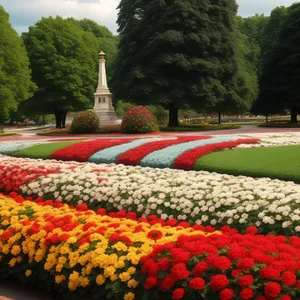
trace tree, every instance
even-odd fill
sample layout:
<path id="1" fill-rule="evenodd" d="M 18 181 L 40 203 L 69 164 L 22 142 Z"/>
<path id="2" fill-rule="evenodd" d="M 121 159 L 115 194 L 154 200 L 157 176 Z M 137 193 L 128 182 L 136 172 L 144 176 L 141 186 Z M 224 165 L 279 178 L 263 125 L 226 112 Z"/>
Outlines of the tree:
<path id="1" fill-rule="evenodd" d="M 234 54 L 232 63 L 236 68 L 234 75 L 222 82 L 226 88 L 227 92 L 224 96 L 214 103 L 209 103 L 205 111 L 212 112 L 216 112 L 218 115 L 218 123 L 221 124 L 221 119 L 222 113 L 243 113 L 248 112 L 258 95 L 258 84 L 257 69 L 255 64 L 259 51 L 259 46 L 254 43 L 249 37 L 244 34 L 241 30 L 245 21 L 240 17 L 236 17 L 235 20 L 232 35 L 232 40 L 234 43 Z"/>
<path id="2" fill-rule="evenodd" d="M 299 87 L 300 74 L 300 3 L 296 3 L 289 7 L 287 13 L 282 22 L 278 38 L 274 46 L 270 52 L 263 67 L 263 70 L 260 82 L 261 93 L 260 94 L 260 102 L 265 110 L 270 113 L 281 111 L 284 109 L 289 109 L 291 114 L 291 122 L 293 123 L 297 122 L 297 115 L 300 109 L 300 85 Z"/>
<path id="3" fill-rule="evenodd" d="M 77 21 L 73 19 L 64 19 L 60 17 L 50 18 L 44 18 L 33 26 L 29 28 L 29 32 L 22 35 L 31 62 L 33 79 L 38 86 L 38 90 L 34 97 L 27 101 L 28 106 L 42 113 L 49 113 L 51 112 L 55 114 L 57 128 L 65 127 L 66 114 L 70 110 L 82 110 L 91 107 L 93 102 L 93 94 L 97 86 L 98 46 L 97 38 L 90 32 L 84 31 Z"/>
<path id="4" fill-rule="evenodd" d="M 5 12 L 4 8 L 0 5 L 0 41 L 1 39 L 0 48 L 0 121 L 2 122 L 8 120 L 10 111 L 15 111 L 21 101 L 31 97 L 36 87 L 31 80 L 31 71 L 29 65 L 29 60 L 22 40 L 11 26 L 9 22 L 9 14 Z"/>
<path id="5" fill-rule="evenodd" d="M 118 49 L 119 37 L 115 36 L 109 31 L 107 27 L 99 25 L 94 21 L 88 19 L 84 19 L 79 21 L 80 26 L 87 32 L 91 32 L 97 38 L 98 42 L 98 49 L 102 49 L 106 54 L 106 58 L 107 80 L 110 81 L 112 76 L 115 60 L 117 53 Z"/>
<path id="6" fill-rule="evenodd" d="M 139 1 L 131 0 L 121 0 L 119 7 L 120 11 L 118 19 L 120 38 L 119 51 L 117 56 L 112 88 L 113 92 L 118 98 L 144 105 L 151 104 L 160 105 L 169 110 L 169 126 L 178 126 L 178 110 L 188 104 L 191 108 L 202 108 L 209 102 L 219 102 L 227 92 L 225 86 L 226 82 L 231 79 L 236 70 L 233 60 L 234 46 L 231 37 L 234 16 L 237 8 L 234 0 L 211 1 L 207 0 L 198 1 L 194 0 L 143 0 Z"/>

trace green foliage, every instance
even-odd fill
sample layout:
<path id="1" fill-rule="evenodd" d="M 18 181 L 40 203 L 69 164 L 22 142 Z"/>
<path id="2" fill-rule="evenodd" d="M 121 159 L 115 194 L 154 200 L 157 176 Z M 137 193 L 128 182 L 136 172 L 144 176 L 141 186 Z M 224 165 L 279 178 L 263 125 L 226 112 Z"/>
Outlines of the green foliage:
<path id="1" fill-rule="evenodd" d="M 300 165 L 300 145 L 294 146 L 272 147 L 261 148 L 241 149 L 217 152 L 204 156 L 197 161 L 195 167 L 196 170 L 204 170 L 214 172 L 236 175 L 242 175 L 254 177 L 267 177 L 300 183 L 300 175 L 299 171 Z"/>
<path id="2" fill-rule="evenodd" d="M 20 101 L 25 100 L 31 97 L 36 87 L 31 80 L 31 72 L 29 66 L 29 60 L 22 40 L 11 26 L 9 22 L 9 15 L 5 12 L 4 8 L 0 5 L 0 79 L 0 122 L 6 121 L 9 117 L 9 113 L 12 109 L 14 112 L 17 108 Z"/>
<path id="3" fill-rule="evenodd" d="M 73 144 L 81 142 L 79 141 L 69 141 L 67 142 L 60 142 L 43 144 L 37 145 L 21 150 L 17 152 L 13 153 L 13 156 L 19 157 L 30 158 L 34 158 L 49 159 L 51 154 L 55 151 Z"/>
<path id="4" fill-rule="evenodd" d="M 83 31 L 76 20 L 70 19 L 54 18 L 45 18 L 29 28 L 29 32 L 23 34 L 25 45 L 31 62 L 33 79 L 37 84 L 39 89 L 34 98 L 32 98 L 33 106 L 43 112 L 52 112 L 56 110 L 80 110 L 92 106 L 93 94 L 97 84 L 97 58 L 98 50 L 96 37 L 91 33 Z"/>
<path id="5" fill-rule="evenodd" d="M 226 84 L 235 75 L 236 67 L 233 59 L 234 45 L 232 39 L 233 21 L 237 8 L 234 0 L 224 0 L 213 2 L 206 0 L 200 1 L 184 0 L 180 1 L 172 0 L 168 1 L 146 0 L 139 1 L 131 0 L 121 0 L 119 7 L 120 11 L 118 21 L 120 37 L 120 43 L 113 80 L 113 92 L 119 98 L 132 102 L 145 105 L 149 104 L 160 105 L 171 111 L 169 123 L 178 123 L 177 116 L 177 110 L 188 104 L 193 108 L 203 108 L 208 102 L 215 103 L 227 95 Z"/>
<path id="6" fill-rule="evenodd" d="M 108 29 L 107 27 L 99 25 L 95 22 L 91 20 L 87 19 L 84 19 L 79 21 L 80 26 L 87 32 L 91 33 L 97 38 L 98 42 L 98 46 L 99 52 L 101 48 L 106 54 L 106 58 L 107 78 L 109 82 L 111 79 L 114 67 L 115 59 L 117 54 L 118 48 L 118 44 L 119 42 L 118 37 L 114 36 Z"/>
<path id="7" fill-rule="evenodd" d="M 287 14 L 283 16 L 280 32 L 278 38 L 268 56 L 263 67 L 263 70 L 260 82 L 261 93 L 260 94 L 260 109 L 267 113 L 274 113 L 282 111 L 284 109 L 289 109 L 291 112 L 291 122 L 297 122 L 297 114 L 300 110 L 300 100 L 299 96 L 300 92 L 300 88 L 299 84 L 300 78 L 300 29 L 299 25 L 300 19 L 300 3 L 296 3 L 288 8 Z"/>
<path id="8" fill-rule="evenodd" d="M 153 115 L 156 119 L 159 124 L 164 124 L 168 119 L 168 112 L 161 106 L 153 105 L 149 105 L 145 107 L 153 114 Z"/>
<path id="9" fill-rule="evenodd" d="M 221 130 L 232 129 L 236 129 L 240 128 L 240 126 L 235 124 L 220 124 L 196 125 L 186 124 L 182 124 L 178 127 L 167 127 L 169 126 L 164 127 L 160 127 L 160 130 L 164 132 L 199 132 L 204 131 Z"/>
<path id="10" fill-rule="evenodd" d="M 91 133 L 95 132 L 100 129 L 99 128 L 99 118 L 97 114 L 93 111 L 89 110 L 90 111 L 81 112 L 76 115 L 73 120 L 70 129 L 71 133 Z"/>
<path id="11" fill-rule="evenodd" d="M 118 101 L 117 104 L 116 109 L 116 113 L 119 118 L 123 118 L 128 110 L 134 107 L 135 105 L 135 104 L 123 101 Z"/>
<path id="12" fill-rule="evenodd" d="M 121 131 L 125 133 L 140 133 L 155 132 L 159 131 L 157 123 L 155 119 L 149 110 L 142 106 L 136 106 L 129 110 L 128 110 L 125 116 L 122 121 L 121 127 Z"/>

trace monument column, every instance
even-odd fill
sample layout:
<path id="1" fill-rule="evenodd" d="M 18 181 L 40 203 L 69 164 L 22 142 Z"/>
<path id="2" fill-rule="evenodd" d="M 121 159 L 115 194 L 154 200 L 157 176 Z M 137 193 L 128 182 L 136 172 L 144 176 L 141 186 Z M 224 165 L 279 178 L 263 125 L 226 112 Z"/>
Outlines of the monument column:
<path id="1" fill-rule="evenodd" d="M 99 54 L 99 67 L 98 82 L 98 86 L 96 91 L 94 95 L 94 110 L 99 117 L 101 125 L 114 125 L 120 123 L 117 118 L 112 103 L 112 96 L 107 85 L 106 68 L 105 62 L 106 62 L 105 58 L 105 54 L 102 50 Z"/>

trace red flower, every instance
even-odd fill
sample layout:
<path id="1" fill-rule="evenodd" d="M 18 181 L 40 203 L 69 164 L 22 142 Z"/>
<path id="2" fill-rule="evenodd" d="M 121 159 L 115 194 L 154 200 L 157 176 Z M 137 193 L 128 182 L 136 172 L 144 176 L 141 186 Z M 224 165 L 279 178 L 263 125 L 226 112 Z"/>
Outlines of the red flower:
<path id="1" fill-rule="evenodd" d="M 253 276 L 251 275 L 243 275 L 245 276 L 241 276 L 238 280 L 238 284 L 242 287 L 249 286 L 253 284 L 254 280 Z"/>
<path id="2" fill-rule="evenodd" d="M 292 298 L 291 297 L 287 295 L 283 295 L 280 300 L 292 300 Z"/>
<path id="3" fill-rule="evenodd" d="M 257 234 L 258 230 L 258 228 L 254 226 L 251 226 L 247 228 L 246 231 L 247 234 L 252 234 L 253 235 Z"/>
<path id="4" fill-rule="evenodd" d="M 255 264 L 254 259 L 250 258 L 246 258 L 242 259 L 237 265 L 237 268 L 242 270 L 246 270 L 245 271 L 252 268 Z"/>
<path id="5" fill-rule="evenodd" d="M 264 293 L 265 295 L 268 299 L 274 299 L 278 297 L 281 291 L 281 287 L 278 283 L 274 282 L 269 282 L 265 285 L 264 289 Z"/>
<path id="6" fill-rule="evenodd" d="M 174 275 L 172 274 L 170 274 L 166 276 L 162 281 L 160 287 L 161 290 L 164 291 L 170 290 L 174 285 L 175 281 Z"/>
<path id="7" fill-rule="evenodd" d="M 147 236 L 148 238 L 153 240 L 157 240 L 161 239 L 163 235 L 161 231 L 157 230 L 153 230 L 149 231 L 149 232 Z"/>
<path id="8" fill-rule="evenodd" d="M 186 264 L 184 263 L 179 263 L 172 267 L 171 271 L 174 277 L 178 280 L 182 280 L 188 278 L 190 274 L 189 272 L 186 268 Z"/>
<path id="9" fill-rule="evenodd" d="M 147 278 L 144 285 L 145 289 L 148 290 L 155 286 L 156 285 L 158 280 L 157 277 L 151 276 Z"/>
<path id="10" fill-rule="evenodd" d="M 198 277 L 199 276 L 209 268 L 209 265 L 205 262 L 199 262 L 195 267 L 193 271 L 194 272 L 194 276 Z"/>
<path id="11" fill-rule="evenodd" d="M 205 281 L 200 277 L 196 277 L 198 278 L 194 278 L 190 280 L 189 285 L 188 287 L 195 290 L 200 290 L 204 289 L 205 285 Z"/>
<path id="12" fill-rule="evenodd" d="M 234 291 L 232 289 L 226 288 L 220 292 L 220 300 L 230 300 L 232 299 L 234 295 Z"/>
<path id="13" fill-rule="evenodd" d="M 244 288 L 240 293 L 240 297 L 243 299 L 252 299 L 254 295 L 254 291 L 250 288 Z"/>
<path id="14" fill-rule="evenodd" d="M 282 275 L 281 282 L 290 287 L 293 287 L 296 283 L 296 275 L 294 273 L 286 271 Z"/>
<path id="15" fill-rule="evenodd" d="M 212 290 L 216 291 L 220 291 L 226 287 L 229 283 L 227 276 L 222 274 L 217 274 L 219 275 L 215 275 L 211 276 L 210 282 L 210 286 Z"/>
<path id="16" fill-rule="evenodd" d="M 211 264 L 215 267 L 220 270 L 226 270 L 231 267 L 231 262 L 227 257 L 223 256 L 214 256 L 214 257 L 211 262 Z"/>
<path id="17" fill-rule="evenodd" d="M 178 300 L 182 299 L 182 298 L 184 295 L 184 289 L 182 288 L 178 288 L 176 289 L 175 289 L 172 295 L 172 299 L 174 300 Z"/>

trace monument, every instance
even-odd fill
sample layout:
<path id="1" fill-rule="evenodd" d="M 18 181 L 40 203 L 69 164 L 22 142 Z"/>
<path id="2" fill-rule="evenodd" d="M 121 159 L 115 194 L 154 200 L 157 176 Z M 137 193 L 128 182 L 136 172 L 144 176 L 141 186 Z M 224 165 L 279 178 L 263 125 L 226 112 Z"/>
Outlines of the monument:
<path id="1" fill-rule="evenodd" d="M 112 95 L 107 85 L 106 69 L 105 62 L 105 54 L 102 50 L 99 54 L 99 65 L 98 86 L 96 91 L 94 94 L 94 110 L 98 116 L 100 120 L 100 125 L 112 125 L 119 124 L 120 122 L 117 117 L 114 108 L 112 104 Z"/>

